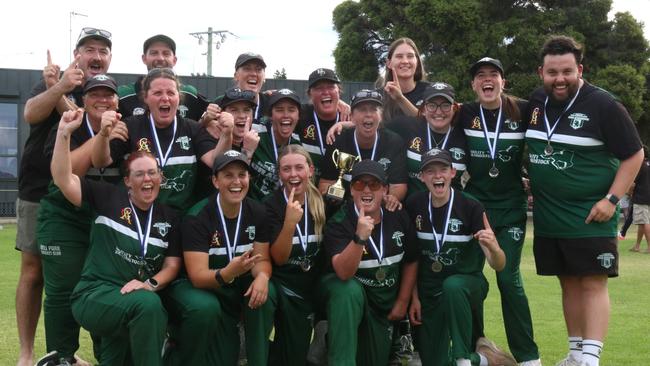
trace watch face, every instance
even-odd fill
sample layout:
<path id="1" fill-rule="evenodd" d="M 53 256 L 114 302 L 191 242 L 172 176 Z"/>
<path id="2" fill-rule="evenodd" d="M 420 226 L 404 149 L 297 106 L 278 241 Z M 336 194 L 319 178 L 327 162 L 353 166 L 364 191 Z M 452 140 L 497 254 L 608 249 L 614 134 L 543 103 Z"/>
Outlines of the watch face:
<path id="1" fill-rule="evenodd" d="M 158 282 L 154 278 L 150 278 L 149 280 L 148 278 L 148 281 L 153 288 L 154 286 L 154 288 L 158 286 Z"/>

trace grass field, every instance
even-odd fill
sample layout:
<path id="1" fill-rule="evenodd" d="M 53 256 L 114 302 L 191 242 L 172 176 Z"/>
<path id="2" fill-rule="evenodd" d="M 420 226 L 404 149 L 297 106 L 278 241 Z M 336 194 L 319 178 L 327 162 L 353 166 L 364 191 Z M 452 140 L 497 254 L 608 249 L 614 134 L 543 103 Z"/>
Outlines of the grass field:
<path id="1" fill-rule="evenodd" d="M 650 264 L 650 255 L 628 252 L 637 233 L 634 227 L 628 233 L 628 239 L 620 242 L 620 252 L 619 277 L 610 281 L 609 288 L 612 308 L 610 325 L 601 362 L 603 366 L 638 366 L 650 364 L 650 352 L 645 342 L 650 334 Z M 553 365 L 567 353 L 566 333 L 561 309 L 560 290 L 557 279 L 553 277 L 541 277 L 536 275 L 532 253 L 532 235 L 529 229 L 522 259 L 521 268 L 533 318 L 535 336 L 544 365 Z M 10 365 L 15 364 L 18 351 L 18 341 L 15 320 L 15 288 L 19 272 L 20 256 L 14 249 L 15 225 L 5 225 L 0 232 L 0 295 L 0 344 L 0 365 Z M 490 291 L 485 304 L 485 325 L 486 335 L 504 347 L 507 345 L 503 328 L 499 296 L 494 274 L 486 271 L 490 284 Z M 41 356 L 45 351 L 44 329 L 41 317 L 36 337 L 35 353 Z M 82 332 L 83 336 L 79 353 L 85 359 L 92 360 L 91 342 L 86 332 Z"/>

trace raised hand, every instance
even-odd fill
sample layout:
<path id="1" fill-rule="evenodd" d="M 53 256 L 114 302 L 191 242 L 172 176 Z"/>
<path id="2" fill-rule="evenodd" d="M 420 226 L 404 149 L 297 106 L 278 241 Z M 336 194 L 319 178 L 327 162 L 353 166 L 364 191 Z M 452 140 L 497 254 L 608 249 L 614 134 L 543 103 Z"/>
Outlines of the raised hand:
<path id="1" fill-rule="evenodd" d="M 303 216 L 304 211 L 301 205 L 298 201 L 294 201 L 294 196 L 295 188 L 296 187 L 292 188 L 289 196 L 285 213 L 285 222 L 294 226 L 299 223 Z"/>
<path id="2" fill-rule="evenodd" d="M 403 94 L 402 93 L 401 87 L 398 80 L 396 71 L 392 68 L 391 69 L 392 79 L 394 80 L 390 81 L 387 81 L 384 90 L 392 99 L 396 99 L 401 98 Z"/>
<path id="3" fill-rule="evenodd" d="M 113 126 L 109 136 L 109 140 L 118 139 L 125 142 L 127 141 L 129 136 L 128 133 L 128 129 L 125 123 L 121 120 L 122 114 L 112 111 L 106 111 L 102 116 L 102 120 L 105 114 L 109 113 L 106 118 L 111 118 L 112 127 Z M 114 123 L 113 118 L 117 119 Z"/>
<path id="4" fill-rule="evenodd" d="M 77 87 L 82 85 L 84 80 L 84 71 L 78 68 L 78 63 L 81 56 L 77 55 L 75 58 L 64 72 L 62 77 L 59 82 L 62 83 L 65 93 L 69 93 Z"/>
<path id="5" fill-rule="evenodd" d="M 371 235 L 372 231 L 374 227 L 374 219 L 370 216 L 365 216 L 364 210 L 362 207 L 359 212 L 359 216 L 357 224 L 356 233 L 359 238 L 363 240 L 367 240 Z"/>
<path id="6" fill-rule="evenodd" d="M 58 83 L 60 78 L 60 66 L 52 63 L 52 60 L 50 51 L 48 48 L 47 53 L 47 62 L 46 66 L 43 71 L 43 77 L 45 84 L 48 89 Z"/>
<path id="7" fill-rule="evenodd" d="M 117 125 L 121 118 L 121 114 L 115 111 L 107 111 L 102 114 L 101 124 L 100 128 L 99 135 L 110 138 L 113 130 Z M 128 129 L 126 132 L 128 139 Z"/>
<path id="8" fill-rule="evenodd" d="M 478 240 L 479 244 L 483 247 L 487 249 L 492 249 L 490 248 L 498 247 L 498 243 L 497 243 L 495 234 L 491 228 L 487 215 L 483 212 L 483 217 L 484 229 L 480 230 L 474 234 L 474 238 Z"/>
<path id="9" fill-rule="evenodd" d="M 251 153 L 250 157 L 256 150 L 260 140 L 260 138 L 256 130 L 251 129 L 244 134 L 242 148 L 247 151 Z"/>
<path id="10" fill-rule="evenodd" d="M 60 131 L 64 131 L 68 136 L 81 125 L 82 119 L 84 113 L 84 109 L 79 108 L 78 109 L 64 112 L 59 123 L 58 130 Z"/>

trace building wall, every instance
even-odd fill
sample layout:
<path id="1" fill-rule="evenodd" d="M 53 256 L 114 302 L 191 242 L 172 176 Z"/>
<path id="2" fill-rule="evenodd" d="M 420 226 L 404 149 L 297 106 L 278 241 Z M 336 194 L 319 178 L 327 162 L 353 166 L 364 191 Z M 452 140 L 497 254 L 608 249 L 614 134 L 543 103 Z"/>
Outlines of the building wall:
<path id="1" fill-rule="evenodd" d="M 29 126 L 23 119 L 25 103 L 30 96 L 32 88 L 41 78 L 42 70 L 4 69 L 0 68 L 0 217 L 15 217 L 15 202 L 17 195 L 17 174 L 25 141 L 29 134 Z M 211 101 L 232 85 L 232 78 L 197 76 L 182 76 L 181 81 L 195 86 L 201 93 Z M 307 80 L 284 80 L 266 79 L 265 90 L 288 88 L 300 94 L 304 101 L 307 101 Z M 374 87 L 371 83 L 351 82 L 345 82 L 342 86 L 343 92 L 342 99 L 348 102 L 351 95 L 361 89 Z M 139 75 L 131 74 L 111 74 L 120 85 L 134 82 Z"/>

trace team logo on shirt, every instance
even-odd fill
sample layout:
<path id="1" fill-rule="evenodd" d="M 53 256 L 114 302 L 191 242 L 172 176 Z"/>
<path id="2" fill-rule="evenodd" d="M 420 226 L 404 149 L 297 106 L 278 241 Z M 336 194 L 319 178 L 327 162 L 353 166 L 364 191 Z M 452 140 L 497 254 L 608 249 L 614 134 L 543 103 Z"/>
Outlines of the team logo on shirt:
<path id="1" fill-rule="evenodd" d="M 181 149 L 186 150 L 186 151 L 190 149 L 190 144 L 191 138 L 187 136 L 180 136 L 179 138 L 175 140 L 175 142 L 180 144 Z"/>
<path id="2" fill-rule="evenodd" d="M 144 115 L 145 113 L 145 109 L 141 107 L 137 107 L 133 109 L 132 114 L 133 115 L 135 116 L 140 115 Z"/>
<path id="3" fill-rule="evenodd" d="M 131 225 L 131 223 L 132 209 L 129 207 L 124 207 L 126 208 L 122 208 L 120 218 L 121 219 L 125 221 L 130 225 Z"/>
<path id="4" fill-rule="evenodd" d="M 545 165 L 550 165 L 554 167 L 558 170 L 565 170 L 570 168 L 574 166 L 573 160 L 574 154 L 572 151 L 564 150 L 560 150 L 558 151 L 554 151 L 552 155 L 549 156 L 540 154 L 530 154 L 530 161 L 532 164 Z"/>
<path id="5" fill-rule="evenodd" d="M 499 159 L 503 162 L 508 162 L 512 159 L 512 155 L 514 155 L 518 150 L 517 146 L 512 145 L 507 148 L 508 149 L 500 150 L 498 151 L 498 155 Z"/>
<path id="6" fill-rule="evenodd" d="M 513 240 L 517 241 L 521 240 L 522 236 L 523 232 L 524 233 L 522 229 L 518 227 L 512 227 L 507 231 L 510 233 Z"/>
<path id="7" fill-rule="evenodd" d="M 214 248 L 222 246 L 221 245 L 220 240 L 220 236 L 219 231 L 215 231 L 213 235 L 210 243 L 210 247 Z"/>
<path id="8" fill-rule="evenodd" d="M 506 119 L 504 123 L 508 126 L 509 129 L 513 131 L 517 130 L 519 126 L 519 122 L 517 121 L 513 121 L 509 119 Z"/>
<path id="9" fill-rule="evenodd" d="M 589 121 L 589 117 L 586 115 L 582 113 L 573 113 L 568 116 L 568 118 L 570 121 L 569 126 L 575 130 L 579 129 L 583 127 L 585 123 Z"/>
<path id="10" fill-rule="evenodd" d="M 481 125 L 480 120 L 478 116 L 477 116 L 473 119 L 471 127 L 473 129 L 481 129 Z"/>
<path id="11" fill-rule="evenodd" d="M 182 117 L 186 117 L 188 110 L 189 110 L 187 106 L 183 105 L 179 105 L 178 109 L 179 113 Z"/>
<path id="12" fill-rule="evenodd" d="M 530 123 L 528 124 L 535 126 L 537 125 L 537 122 L 540 110 L 539 107 L 535 107 L 531 115 Z"/>
<path id="13" fill-rule="evenodd" d="M 384 170 L 387 171 L 389 166 L 390 166 L 391 162 L 391 160 L 387 158 L 382 158 L 377 162 L 382 165 Z"/>
<path id="14" fill-rule="evenodd" d="M 160 188 L 163 189 L 174 190 L 172 191 L 180 192 L 184 190 L 186 185 L 185 182 L 189 179 L 192 174 L 190 170 L 183 170 L 179 176 L 172 178 L 167 179 L 163 182 L 161 182 Z"/>
<path id="15" fill-rule="evenodd" d="M 248 226 L 245 231 L 248 235 L 249 240 L 254 240 L 255 238 L 256 230 L 255 226 Z"/>
<path id="16" fill-rule="evenodd" d="M 305 138 L 312 139 L 312 140 L 315 139 L 315 126 L 313 125 L 311 125 L 304 129 L 303 137 Z"/>
<path id="17" fill-rule="evenodd" d="M 422 151 L 421 150 L 421 145 L 422 141 L 420 137 L 415 137 L 412 141 L 409 148 L 418 152 Z"/>
<path id="18" fill-rule="evenodd" d="M 465 151 L 464 150 L 459 148 L 453 147 L 454 148 L 450 148 L 449 151 L 451 154 L 453 159 L 455 160 L 459 160 L 463 159 L 465 155 Z"/>
<path id="19" fill-rule="evenodd" d="M 461 220 L 455 219 L 450 219 L 449 222 L 448 227 L 451 232 L 458 232 L 460 229 L 463 223 Z"/>
<path id="20" fill-rule="evenodd" d="M 615 256 L 611 253 L 603 253 L 599 255 L 598 254 L 597 258 L 603 268 L 609 269 L 614 263 Z"/>
<path id="21" fill-rule="evenodd" d="M 417 215 L 415 221 L 416 229 L 419 231 L 423 230 L 422 229 L 422 222 L 423 220 L 421 215 Z"/>
<path id="22" fill-rule="evenodd" d="M 392 234 L 392 239 L 397 243 L 395 244 L 399 247 L 403 247 L 402 238 L 405 234 L 403 232 L 399 231 L 395 231 L 393 235 Z"/>
<path id="23" fill-rule="evenodd" d="M 148 138 L 144 137 L 140 139 L 139 139 L 137 144 L 138 148 L 137 152 L 138 151 L 145 151 L 151 153 L 151 143 Z"/>
<path id="24" fill-rule="evenodd" d="M 169 223 L 165 222 L 158 222 L 153 225 L 153 227 L 157 229 L 159 234 L 163 237 L 166 236 L 171 226 Z"/>

